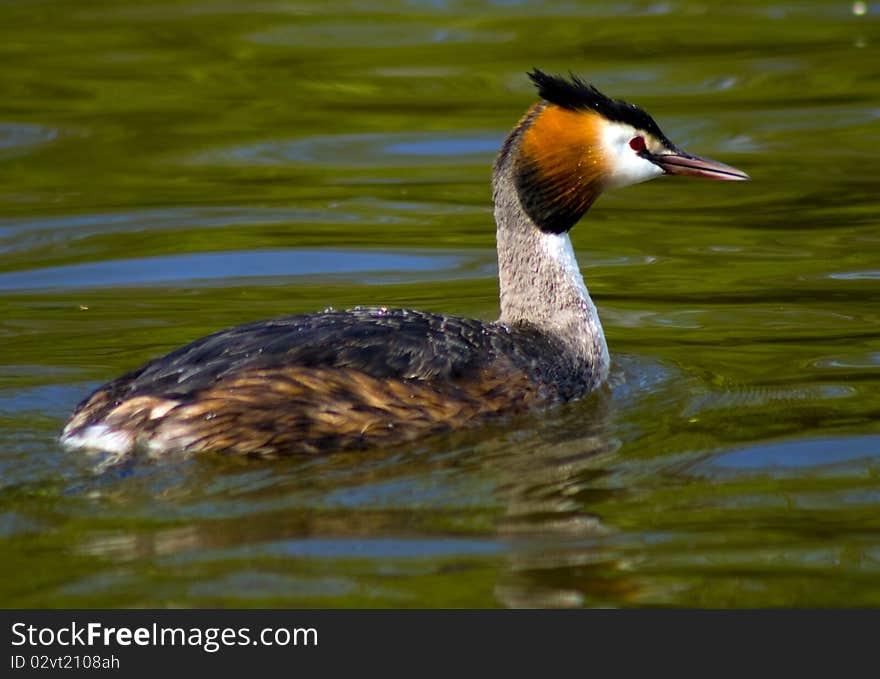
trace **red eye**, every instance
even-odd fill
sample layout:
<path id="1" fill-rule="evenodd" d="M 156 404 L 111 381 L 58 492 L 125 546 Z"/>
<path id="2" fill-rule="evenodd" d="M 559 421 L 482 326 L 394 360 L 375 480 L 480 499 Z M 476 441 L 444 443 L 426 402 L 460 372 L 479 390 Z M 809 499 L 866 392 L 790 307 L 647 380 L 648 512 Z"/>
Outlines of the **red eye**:
<path id="1" fill-rule="evenodd" d="M 635 152 L 640 153 L 646 150 L 646 145 L 643 136 L 637 136 L 630 140 L 629 145 Z"/>

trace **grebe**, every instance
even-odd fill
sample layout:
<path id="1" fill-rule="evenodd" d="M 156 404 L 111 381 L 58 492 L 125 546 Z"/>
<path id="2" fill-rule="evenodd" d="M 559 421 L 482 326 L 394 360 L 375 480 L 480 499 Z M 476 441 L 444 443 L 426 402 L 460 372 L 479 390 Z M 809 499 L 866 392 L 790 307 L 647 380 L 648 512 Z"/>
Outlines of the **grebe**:
<path id="1" fill-rule="evenodd" d="M 199 339 L 97 389 L 79 405 L 60 436 L 64 446 L 124 455 L 142 449 L 149 453 L 210 451 L 250 455 L 308 453 L 387 444 L 497 416 L 583 397 L 607 379 L 610 357 L 600 321 L 577 264 L 568 233 L 603 190 L 626 186 L 668 174 L 741 181 L 749 177 L 738 169 L 679 151 L 642 108 L 608 97 L 576 77 L 562 78 L 536 70 L 528 74 L 541 96 L 506 138 L 494 166 L 493 181 L 500 290 L 500 318 L 492 322 L 401 309 L 365 308 L 291 316 L 240 325 Z"/>

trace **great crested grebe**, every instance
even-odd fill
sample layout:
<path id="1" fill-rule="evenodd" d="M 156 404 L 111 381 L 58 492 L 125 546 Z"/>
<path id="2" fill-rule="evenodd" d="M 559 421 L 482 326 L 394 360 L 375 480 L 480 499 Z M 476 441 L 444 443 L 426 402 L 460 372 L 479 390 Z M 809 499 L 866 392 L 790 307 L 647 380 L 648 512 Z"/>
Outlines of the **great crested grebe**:
<path id="1" fill-rule="evenodd" d="M 494 165 L 493 180 L 500 289 L 500 317 L 494 323 L 410 310 L 366 308 L 291 316 L 240 325 L 199 339 L 99 388 L 79 405 L 60 436 L 64 446 L 126 454 L 142 448 L 150 453 L 212 451 L 251 455 L 310 453 L 398 442 L 498 415 L 584 397 L 607 378 L 610 357 L 600 321 L 577 264 L 568 233 L 603 190 L 635 184 L 667 173 L 723 180 L 743 180 L 749 177 L 737 168 L 687 154 L 672 144 L 644 109 L 606 96 L 573 75 L 569 80 L 536 70 L 529 74 L 541 96 L 509 134 Z"/>

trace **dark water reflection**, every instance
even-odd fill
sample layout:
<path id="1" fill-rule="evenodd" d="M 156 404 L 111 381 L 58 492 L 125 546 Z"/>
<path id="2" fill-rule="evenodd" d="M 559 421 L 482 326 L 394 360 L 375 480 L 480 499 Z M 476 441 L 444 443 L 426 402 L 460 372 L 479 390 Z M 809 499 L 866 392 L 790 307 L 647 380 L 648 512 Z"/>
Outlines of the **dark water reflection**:
<path id="1" fill-rule="evenodd" d="M 847 3 L 595 3 L 365 2 L 273 4 L 160 0 L 149 5 L 7 3 L 0 10 L 0 465 L 0 603 L 7 606 L 297 606 L 444 607 L 521 606 L 877 606 L 880 562 L 880 315 L 877 310 L 880 110 L 878 6 Z M 259 462 L 216 458 L 121 461 L 63 453 L 55 439 L 72 406 L 97 385 L 175 346 L 224 326 L 285 314 L 366 304 L 415 307 L 488 319 L 498 313 L 488 168 L 500 141 L 534 98 L 523 73 L 532 67 L 581 73 L 612 93 L 642 103 L 682 147 L 747 169 L 754 181 L 737 185 L 661 180 L 603 197 L 571 237 L 601 314 L 615 363 L 610 387 L 582 403 L 386 450 Z"/>

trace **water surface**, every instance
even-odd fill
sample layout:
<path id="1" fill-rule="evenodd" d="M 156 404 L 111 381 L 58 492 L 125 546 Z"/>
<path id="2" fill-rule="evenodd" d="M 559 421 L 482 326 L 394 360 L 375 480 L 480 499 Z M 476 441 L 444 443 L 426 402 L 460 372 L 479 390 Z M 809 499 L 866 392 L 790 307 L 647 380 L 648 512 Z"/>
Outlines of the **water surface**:
<path id="1" fill-rule="evenodd" d="M 300 2 L 164 1 L 141 3 L 6 2 L 0 10 L 0 523 L 0 603 L 5 606 L 483 607 L 488 606 L 880 606 L 880 192 L 880 51 L 880 5 L 837 2 L 708 3 L 680 2 Z M 213 457 L 106 465 L 59 449 L 55 440 L 70 410 L 93 388 L 151 357 L 221 327 L 271 316 L 364 304 L 413 307 L 492 319 L 498 311 L 489 175 L 496 148 L 535 96 L 523 73 L 533 67 L 580 75 L 649 109 L 671 139 L 687 149 L 744 168 L 754 181 L 734 184 L 666 178 L 604 196 L 571 234 L 586 278 L 600 310 L 615 363 L 609 388 L 580 404 L 385 450 L 269 462 Z"/>

